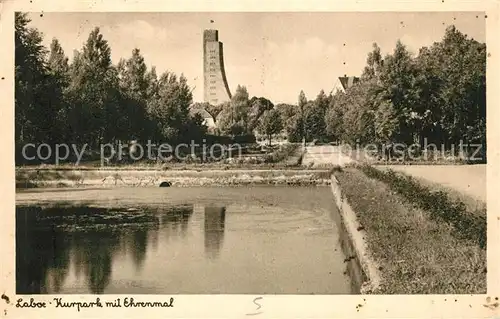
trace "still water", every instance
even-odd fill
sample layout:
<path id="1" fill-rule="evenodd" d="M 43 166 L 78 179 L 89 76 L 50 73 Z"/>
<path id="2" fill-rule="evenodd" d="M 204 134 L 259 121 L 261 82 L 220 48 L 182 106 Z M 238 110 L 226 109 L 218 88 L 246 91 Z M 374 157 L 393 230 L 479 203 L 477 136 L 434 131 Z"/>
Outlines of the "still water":
<path id="1" fill-rule="evenodd" d="M 345 273 L 344 257 L 339 246 L 334 218 L 337 211 L 328 187 L 301 188 L 297 187 L 251 187 L 215 188 L 157 188 L 62 190 L 25 191 L 17 193 L 16 222 L 16 281 L 18 294 L 73 294 L 120 294 L 124 293 L 143 294 L 347 294 L 352 292 L 349 279 Z"/>

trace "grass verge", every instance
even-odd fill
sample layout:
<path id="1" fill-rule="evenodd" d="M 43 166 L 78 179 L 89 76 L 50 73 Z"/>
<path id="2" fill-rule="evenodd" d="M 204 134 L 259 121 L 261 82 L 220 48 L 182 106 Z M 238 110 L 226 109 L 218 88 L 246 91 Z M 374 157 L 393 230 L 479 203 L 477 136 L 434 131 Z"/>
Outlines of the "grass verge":
<path id="1" fill-rule="evenodd" d="M 380 179 L 369 178 L 366 173 L 374 175 L 377 173 L 365 168 L 348 168 L 334 172 L 348 201 L 356 213 L 359 221 L 367 234 L 369 249 L 379 265 L 382 278 L 380 290 L 374 293 L 389 294 L 477 294 L 486 292 L 486 251 L 476 239 L 463 236 L 456 236 L 457 231 L 453 225 L 441 218 L 437 218 L 436 213 L 411 204 L 406 198 L 400 195 Z M 474 232 L 480 231 L 477 226 L 473 225 Z M 436 199 L 431 196 L 427 200 Z M 468 233 L 467 229 L 461 229 Z"/>
<path id="2" fill-rule="evenodd" d="M 412 175 L 414 179 L 424 186 L 435 191 L 441 191 L 445 192 L 448 196 L 449 200 L 456 202 L 463 202 L 469 212 L 479 213 L 481 215 L 485 216 L 487 206 L 485 201 L 461 191 L 449 186 L 437 182 L 431 181 L 423 177 L 416 175 Z M 381 167 L 373 166 L 380 170 L 388 169 L 383 166 Z M 399 174 L 410 175 L 409 173 L 403 171 Z M 398 170 L 392 169 L 397 173 L 398 173 Z"/>
<path id="3" fill-rule="evenodd" d="M 469 211 L 466 204 L 461 201 L 451 199 L 447 192 L 442 190 L 434 191 L 429 187 L 421 183 L 416 179 L 408 175 L 401 173 L 397 173 L 391 170 L 382 171 L 367 165 L 361 167 L 361 169 L 367 176 L 381 181 L 385 183 L 394 191 L 419 208 L 429 212 L 432 219 L 449 223 L 455 230 L 454 234 L 459 238 L 471 240 L 477 242 L 481 248 L 485 248 L 487 243 L 486 232 L 486 209 L 479 211 Z"/>

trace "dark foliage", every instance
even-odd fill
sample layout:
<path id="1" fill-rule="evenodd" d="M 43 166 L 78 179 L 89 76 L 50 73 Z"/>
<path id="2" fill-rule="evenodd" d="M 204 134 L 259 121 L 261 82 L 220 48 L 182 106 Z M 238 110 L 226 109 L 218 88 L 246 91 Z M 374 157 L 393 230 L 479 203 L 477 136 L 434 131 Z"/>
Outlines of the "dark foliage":
<path id="1" fill-rule="evenodd" d="M 265 162 L 268 163 L 278 163 L 288 158 L 293 156 L 296 152 L 300 145 L 298 144 L 287 144 L 280 146 L 278 149 L 271 153 L 266 155 L 265 158 Z"/>

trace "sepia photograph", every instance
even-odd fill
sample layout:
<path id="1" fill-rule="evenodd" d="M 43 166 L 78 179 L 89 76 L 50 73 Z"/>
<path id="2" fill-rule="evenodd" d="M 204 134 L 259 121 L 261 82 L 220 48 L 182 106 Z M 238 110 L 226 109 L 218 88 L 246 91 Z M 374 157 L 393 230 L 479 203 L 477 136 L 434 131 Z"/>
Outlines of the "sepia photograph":
<path id="1" fill-rule="evenodd" d="M 15 17 L 14 131 L 15 145 L 15 294 L 22 295 L 203 295 L 207 294 L 298 295 L 386 295 L 487 294 L 486 73 L 486 12 L 116 12 L 15 12 Z"/>

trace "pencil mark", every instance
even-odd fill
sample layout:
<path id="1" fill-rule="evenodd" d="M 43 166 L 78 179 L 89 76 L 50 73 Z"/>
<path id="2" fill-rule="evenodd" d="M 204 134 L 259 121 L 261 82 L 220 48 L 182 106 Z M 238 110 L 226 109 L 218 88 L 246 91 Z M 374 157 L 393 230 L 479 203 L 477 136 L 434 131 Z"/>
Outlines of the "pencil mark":
<path id="1" fill-rule="evenodd" d="M 257 311 L 261 308 L 263 307 L 256 301 L 263 299 L 263 297 L 258 297 L 254 299 L 253 302 L 258 308 L 256 309 Z M 245 314 L 248 316 L 252 316 L 257 315 L 264 313 L 261 311 L 257 312 Z"/>

